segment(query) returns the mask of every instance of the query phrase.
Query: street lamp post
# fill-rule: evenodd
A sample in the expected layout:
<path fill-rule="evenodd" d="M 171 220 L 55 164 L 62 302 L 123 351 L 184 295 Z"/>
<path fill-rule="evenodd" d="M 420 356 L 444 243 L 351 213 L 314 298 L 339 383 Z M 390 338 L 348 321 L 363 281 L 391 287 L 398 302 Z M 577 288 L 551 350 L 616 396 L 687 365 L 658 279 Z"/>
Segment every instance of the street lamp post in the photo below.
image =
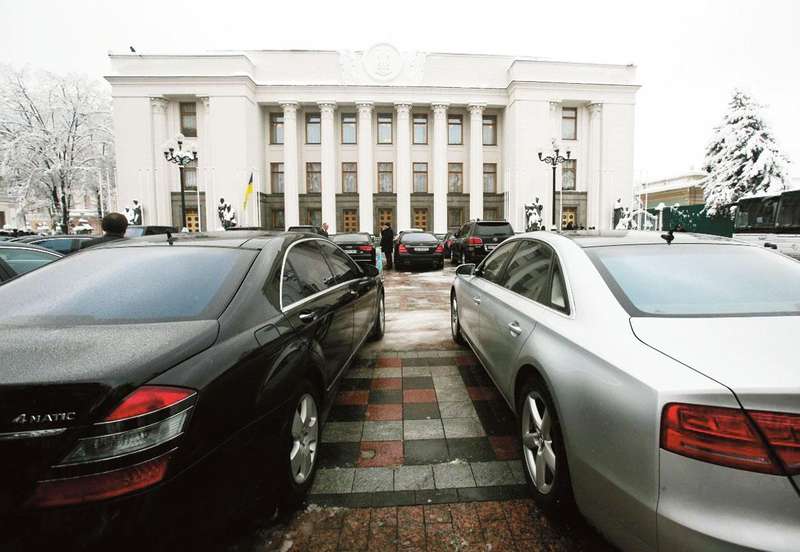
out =
<path fill-rule="evenodd" d="M 555 201 L 556 193 L 556 169 L 558 165 L 570 159 L 571 154 L 569 150 L 566 153 L 566 157 L 559 155 L 559 148 L 554 147 L 554 153 L 543 158 L 543 153 L 539 151 L 538 156 L 539 160 L 551 166 L 552 170 L 552 228 L 556 225 Z"/>
<path fill-rule="evenodd" d="M 166 145 L 164 151 L 165 160 L 177 164 L 181 172 L 180 177 L 181 214 L 182 220 L 181 230 L 186 227 L 186 209 L 184 180 L 182 172 L 184 168 L 192 162 L 198 160 L 197 147 L 193 144 L 187 144 L 187 151 L 182 150 L 184 139 L 184 135 L 180 134 L 175 139 L 177 146 L 177 152 L 171 143 Z"/>

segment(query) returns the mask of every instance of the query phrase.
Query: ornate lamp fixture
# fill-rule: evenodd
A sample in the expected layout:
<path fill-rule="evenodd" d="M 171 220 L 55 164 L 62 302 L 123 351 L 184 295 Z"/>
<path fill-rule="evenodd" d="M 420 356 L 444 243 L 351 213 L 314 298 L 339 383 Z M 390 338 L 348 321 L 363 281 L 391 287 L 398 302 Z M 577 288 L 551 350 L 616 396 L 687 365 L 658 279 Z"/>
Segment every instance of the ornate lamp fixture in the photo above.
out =
<path fill-rule="evenodd" d="M 538 155 L 539 160 L 551 166 L 552 168 L 552 226 L 555 227 L 556 223 L 556 218 L 555 207 L 556 203 L 555 199 L 556 191 L 556 169 L 558 165 L 570 159 L 571 152 L 567 149 L 565 157 L 560 155 L 560 150 L 555 140 L 553 142 L 553 153 L 543 157 L 543 153 L 540 151 Z"/>
<path fill-rule="evenodd" d="M 187 149 L 183 150 L 184 141 L 185 139 L 182 134 L 178 134 L 175 138 L 174 142 L 170 141 L 163 145 L 163 151 L 166 161 L 177 164 L 180 171 L 194 161 L 197 161 L 198 157 L 196 144 L 192 143 L 186 143 Z M 182 228 L 186 226 L 186 210 L 184 180 L 182 173 L 180 179 L 180 185 Z"/>

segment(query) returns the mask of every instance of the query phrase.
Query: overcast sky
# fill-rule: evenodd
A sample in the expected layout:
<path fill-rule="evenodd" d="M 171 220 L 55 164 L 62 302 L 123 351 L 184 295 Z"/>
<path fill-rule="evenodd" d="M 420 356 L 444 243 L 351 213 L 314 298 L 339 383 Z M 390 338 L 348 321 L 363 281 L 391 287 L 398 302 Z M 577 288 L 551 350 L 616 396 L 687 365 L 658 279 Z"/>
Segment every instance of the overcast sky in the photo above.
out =
<path fill-rule="evenodd" d="M 732 89 L 740 86 L 766 106 L 766 116 L 780 145 L 792 162 L 792 174 L 800 177 L 800 2 L 791 0 L 704 0 L 636 1 L 590 0 L 510 2 L 495 0 L 477 3 L 409 0 L 303 2 L 216 0 L 177 1 L 0 0 L 0 62 L 42 68 L 56 72 L 78 72 L 99 78 L 108 72 L 108 50 L 166 51 L 253 49 L 365 49 L 377 42 L 390 42 L 401 50 L 507 54 L 569 60 L 636 63 L 641 90 L 637 95 L 635 180 L 663 177 L 699 167 L 713 127 L 720 121 Z"/>

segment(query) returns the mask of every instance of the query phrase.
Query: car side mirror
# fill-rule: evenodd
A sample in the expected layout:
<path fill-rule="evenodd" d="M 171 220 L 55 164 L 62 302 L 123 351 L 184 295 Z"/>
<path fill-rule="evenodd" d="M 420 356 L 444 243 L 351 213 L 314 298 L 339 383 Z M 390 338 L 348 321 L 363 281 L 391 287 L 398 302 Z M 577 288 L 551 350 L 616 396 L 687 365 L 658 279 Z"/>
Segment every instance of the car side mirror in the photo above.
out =
<path fill-rule="evenodd" d="M 461 265 L 457 267 L 456 271 L 456 275 L 463 275 L 467 276 L 470 275 L 474 275 L 476 270 L 476 264 L 472 263 L 467 263 Z"/>
<path fill-rule="evenodd" d="M 380 274 L 377 267 L 372 265 L 361 265 L 361 267 L 365 275 L 369 277 L 376 277 Z"/>

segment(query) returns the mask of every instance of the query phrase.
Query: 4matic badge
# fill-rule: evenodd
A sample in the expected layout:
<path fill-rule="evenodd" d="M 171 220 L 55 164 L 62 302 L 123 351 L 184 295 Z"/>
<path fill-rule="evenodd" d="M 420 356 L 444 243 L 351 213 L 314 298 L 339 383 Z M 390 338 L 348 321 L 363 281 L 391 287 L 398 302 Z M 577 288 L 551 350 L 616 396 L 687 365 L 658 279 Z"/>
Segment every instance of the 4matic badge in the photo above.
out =
<path fill-rule="evenodd" d="M 75 419 L 76 415 L 76 411 L 71 411 L 69 412 L 61 412 L 41 414 L 37 414 L 21 413 L 11 420 L 11 423 L 18 424 L 32 424 L 71 421 Z"/>

